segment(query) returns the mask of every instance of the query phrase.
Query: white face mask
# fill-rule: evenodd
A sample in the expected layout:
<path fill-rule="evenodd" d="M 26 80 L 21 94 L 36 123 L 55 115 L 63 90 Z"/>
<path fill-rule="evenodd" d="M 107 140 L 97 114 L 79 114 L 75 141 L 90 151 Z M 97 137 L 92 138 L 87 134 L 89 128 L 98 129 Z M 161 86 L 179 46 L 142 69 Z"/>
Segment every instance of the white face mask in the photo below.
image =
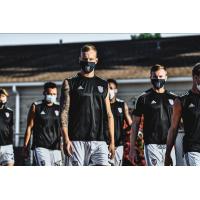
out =
<path fill-rule="evenodd" d="M 197 89 L 200 91 L 200 84 L 196 84 Z"/>
<path fill-rule="evenodd" d="M 2 102 L 4 105 L 7 101 L 7 97 L 5 96 L 6 97 L 1 97 L 0 102 Z"/>
<path fill-rule="evenodd" d="M 55 103 L 57 98 L 57 96 L 55 95 L 46 95 L 46 101 L 50 103 Z"/>
<path fill-rule="evenodd" d="M 110 100 L 114 98 L 117 92 L 117 90 L 115 89 L 110 89 L 109 92 L 109 98 Z"/>

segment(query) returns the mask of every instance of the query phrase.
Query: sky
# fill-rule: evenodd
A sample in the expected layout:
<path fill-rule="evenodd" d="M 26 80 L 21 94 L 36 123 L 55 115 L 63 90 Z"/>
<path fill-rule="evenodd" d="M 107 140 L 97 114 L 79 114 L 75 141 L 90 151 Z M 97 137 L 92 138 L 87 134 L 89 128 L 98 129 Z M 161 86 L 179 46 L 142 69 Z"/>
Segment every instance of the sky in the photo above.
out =
<path fill-rule="evenodd" d="M 40 34 L 42 33 L 34 34 L 31 33 L 27 34 L 12 34 L 8 33 L 8 34 L 3 33 L 5 34 L 0 34 L 0 46 L 9 45 L 14 45 L 35 44 L 52 44 L 59 43 L 60 39 L 62 39 L 63 43 L 82 42 L 106 41 L 119 40 L 128 40 L 130 39 L 130 35 L 134 35 L 134 33 L 121 33 L 113 34 L 115 33 L 99 34 L 85 34 L 77 33 L 73 34 L 61 33 L 56 34 L 46 33 Z M 168 33 L 166 34 L 161 34 L 163 38 L 164 37 L 170 37 L 175 36 L 175 37 L 179 36 L 188 35 L 197 35 L 197 33 L 193 34 L 182 34 Z"/>

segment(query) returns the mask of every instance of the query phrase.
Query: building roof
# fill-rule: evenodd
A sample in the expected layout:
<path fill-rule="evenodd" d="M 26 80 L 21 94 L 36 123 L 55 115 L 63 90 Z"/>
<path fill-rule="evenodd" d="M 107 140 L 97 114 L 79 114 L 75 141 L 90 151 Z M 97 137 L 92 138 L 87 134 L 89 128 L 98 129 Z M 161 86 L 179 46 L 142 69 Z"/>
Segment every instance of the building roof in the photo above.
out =
<path fill-rule="evenodd" d="M 200 61 L 200 36 L 186 36 L 182 37 L 166 38 L 148 40 L 130 40 L 120 41 L 98 42 L 91 43 L 97 47 L 98 51 L 99 63 L 98 62 L 96 74 L 104 78 L 128 79 L 135 78 L 144 78 L 149 77 L 149 70 L 151 66 L 158 63 L 164 65 L 168 68 L 168 76 L 174 76 L 178 77 L 183 76 L 191 76 L 191 69 L 194 64 Z M 50 80 L 55 81 L 62 80 L 78 72 L 79 68 L 78 57 L 79 57 L 80 49 L 85 43 L 70 43 L 68 44 L 30 45 L 14 46 L 4 46 L 0 47 L 0 82 L 13 82 L 46 81 Z"/>

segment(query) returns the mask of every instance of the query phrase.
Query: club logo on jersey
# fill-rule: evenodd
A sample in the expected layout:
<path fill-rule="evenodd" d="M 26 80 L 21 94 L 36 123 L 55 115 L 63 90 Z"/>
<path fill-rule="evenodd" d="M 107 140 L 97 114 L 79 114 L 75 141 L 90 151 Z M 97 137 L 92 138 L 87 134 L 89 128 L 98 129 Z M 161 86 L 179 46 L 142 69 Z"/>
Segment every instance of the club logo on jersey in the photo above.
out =
<path fill-rule="evenodd" d="M 40 111 L 42 112 L 39 114 L 44 115 L 45 115 L 45 112 L 44 111 Z"/>
<path fill-rule="evenodd" d="M 98 86 L 98 91 L 101 93 L 103 93 L 103 87 L 102 86 Z"/>
<path fill-rule="evenodd" d="M 85 89 L 80 85 L 78 88 L 78 90 L 80 90 Z"/>
<path fill-rule="evenodd" d="M 10 115 L 7 111 L 5 114 L 8 119 Z"/>
<path fill-rule="evenodd" d="M 122 113 L 122 108 L 119 107 L 118 109 L 119 113 Z"/>
<path fill-rule="evenodd" d="M 192 108 L 196 106 L 195 105 L 191 103 L 188 107 L 188 108 Z"/>
<path fill-rule="evenodd" d="M 58 116 L 59 116 L 59 111 L 57 110 L 55 110 L 55 115 Z"/>
<path fill-rule="evenodd" d="M 169 101 L 170 105 L 174 105 L 174 100 L 172 99 L 167 100 Z"/>
<path fill-rule="evenodd" d="M 152 104 L 156 104 L 156 101 L 153 100 L 151 103 Z"/>

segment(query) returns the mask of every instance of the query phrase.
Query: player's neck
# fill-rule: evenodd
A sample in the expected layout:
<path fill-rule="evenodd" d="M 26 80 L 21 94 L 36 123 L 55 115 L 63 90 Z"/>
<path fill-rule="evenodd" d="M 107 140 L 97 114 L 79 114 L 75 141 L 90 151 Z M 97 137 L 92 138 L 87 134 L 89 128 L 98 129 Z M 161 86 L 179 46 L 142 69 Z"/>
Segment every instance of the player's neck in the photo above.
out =
<path fill-rule="evenodd" d="M 89 73 L 85 73 L 82 71 L 81 70 L 81 75 L 87 78 L 93 78 L 94 76 L 94 69 L 93 71 Z"/>
<path fill-rule="evenodd" d="M 165 88 L 163 87 L 159 89 L 153 88 L 153 90 L 157 93 L 164 93 L 165 92 Z"/>
<path fill-rule="evenodd" d="M 116 102 L 116 97 L 114 97 L 114 98 L 110 100 L 110 102 L 111 104 Z"/>

